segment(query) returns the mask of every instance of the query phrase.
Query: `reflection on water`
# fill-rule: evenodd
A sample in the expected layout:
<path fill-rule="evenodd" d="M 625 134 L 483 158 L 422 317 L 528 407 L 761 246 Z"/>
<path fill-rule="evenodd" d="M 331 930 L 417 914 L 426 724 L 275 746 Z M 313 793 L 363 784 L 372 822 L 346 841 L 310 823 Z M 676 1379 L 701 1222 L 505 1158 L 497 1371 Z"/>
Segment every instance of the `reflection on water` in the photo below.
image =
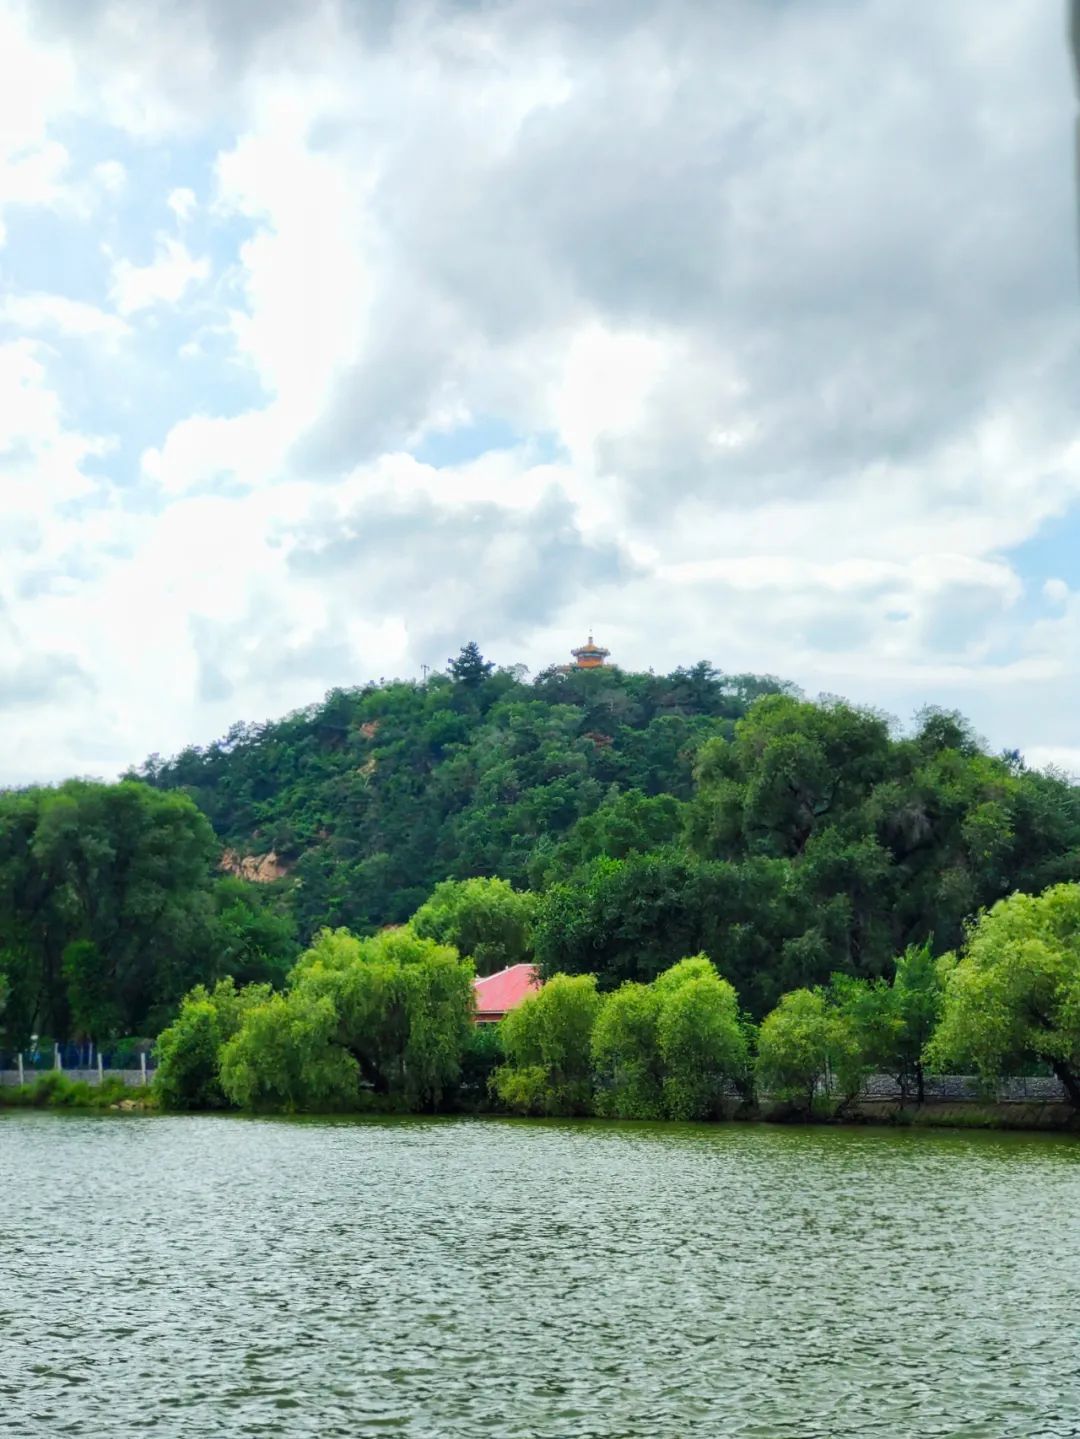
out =
<path fill-rule="evenodd" d="M 487 1121 L 303 1122 L 37 1115 L 0 1116 L 5 1218 L 0 1231 L 0 1409 L 5 1433 L 31 1435 L 207 1435 L 610 1436 L 752 1436 L 756 1439 L 1060 1436 L 1080 1434 L 1080 1362 L 1074 1327 L 1080 1299 L 1080 1145 L 1055 1137 L 718 1127 L 562 1125 Z"/>

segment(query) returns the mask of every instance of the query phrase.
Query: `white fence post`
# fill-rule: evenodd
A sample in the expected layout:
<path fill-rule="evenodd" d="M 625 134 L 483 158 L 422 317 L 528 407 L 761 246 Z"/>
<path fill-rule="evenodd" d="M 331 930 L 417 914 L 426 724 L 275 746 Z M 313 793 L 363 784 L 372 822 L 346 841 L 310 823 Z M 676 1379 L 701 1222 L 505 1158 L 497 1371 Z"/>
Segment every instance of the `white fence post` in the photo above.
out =
<path fill-rule="evenodd" d="M 98 1081 L 99 1085 L 103 1084 L 103 1057 L 99 1048 L 97 1055 L 97 1061 Z"/>
<path fill-rule="evenodd" d="M 62 1067 L 61 1062 L 60 1048 L 59 1044 L 54 1042 L 54 1069 L 60 1071 Z"/>
<path fill-rule="evenodd" d="M 142 1083 L 144 1086 L 148 1083 L 147 1072 L 146 1054 L 145 1051 L 140 1051 L 140 1061 L 141 1067 Z"/>
<path fill-rule="evenodd" d="M 22 1087 L 25 1085 L 24 1065 L 23 1055 L 20 1050 L 17 1057 L 19 1081 L 19 1086 Z"/>

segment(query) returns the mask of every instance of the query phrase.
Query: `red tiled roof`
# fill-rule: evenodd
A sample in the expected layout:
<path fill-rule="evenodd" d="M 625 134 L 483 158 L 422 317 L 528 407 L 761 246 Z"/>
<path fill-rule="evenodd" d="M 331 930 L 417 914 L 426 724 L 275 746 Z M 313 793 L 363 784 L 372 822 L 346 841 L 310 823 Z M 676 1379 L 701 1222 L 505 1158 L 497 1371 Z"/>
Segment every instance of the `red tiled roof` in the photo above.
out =
<path fill-rule="evenodd" d="M 541 987 L 535 966 L 527 963 L 520 963 L 488 976 L 478 978 L 474 981 L 477 1015 L 504 1014 L 518 1005 L 530 994 Z"/>

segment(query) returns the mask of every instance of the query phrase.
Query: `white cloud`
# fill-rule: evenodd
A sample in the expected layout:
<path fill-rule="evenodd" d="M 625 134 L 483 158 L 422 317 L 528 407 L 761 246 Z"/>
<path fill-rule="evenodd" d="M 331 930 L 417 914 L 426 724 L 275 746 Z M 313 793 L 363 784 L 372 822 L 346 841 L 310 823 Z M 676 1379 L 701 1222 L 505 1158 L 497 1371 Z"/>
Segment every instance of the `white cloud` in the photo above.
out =
<path fill-rule="evenodd" d="M 22 295 L 8 295 L 0 300 L 0 322 L 8 324 L 24 332 L 50 331 L 75 338 L 96 338 L 111 341 L 118 340 L 130 334 L 130 327 L 124 320 L 91 304 L 59 295 L 36 292 Z"/>
<path fill-rule="evenodd" d="M 171 191 L 167 199 L 167 205 L 181 224 L 187 222 L 194 213 L 197 206 L 197 201 L 194 191 L 186 187 L 178 187 Z"/>
<path fill-rule="evenodd" d="M 129 315 L 160 304 L 175 305 L 182 299 L 190 287 L 209 279 L 212 265 L 208 257 L 193 257 L 183 242 L 163 234 L 156 236 L 154 258 L 148 265 L 138 265 L 125 258 L 116 259 L 111 266 L 110 296 L 121 315 Z"/>
<path fill-rule="evenodd" d="M 237 279 L 247 306 L 232 313 L 231 321 L 238 353 L 251 365 L 268 391 L 290 412 L 297 432 L 315 420 L 328 399 L 334 376 L 361 344 L 371 288 L 364 250 L 364 178 L 310 148 L 291 106 L 271 113 L 260 129 L 249 133 L 217 160 L 218 208 L 223 213 L 244 215 L 256 224 L 255 234 L 241 246 Z"/>
<path fill-rule="evenodd" d="M 170 428 L 162 447 L 148 449 L 141 458 L 142 474 L 171 494 L 209 488 L 216 482 L 224 480 L 248 488 L 280 477 L 291 433 L 282 423 L 276 410 L 268 409 L 225 418 L 201 415 L 191 416 Z"/>
<path fill-rule="evenodd" d="M 115 160 L 106 160 L 93 165 L 91 173 L 94 179 L 102 190 L 110 195 L 115 195 L 123 190 L 127 182 L 127 173 L 123 164 Z"/>
<path fill-rule="evenodd" d="M 300 4 L 160 7 L 150 35 L 130 0 L 42 0 L 40 26 L 0 19 L 2 121 L 15 125 L 17 143 L 0 144 L 0 195 L 88 216 L 113 250 L 105 288 L 88 262 L 79 300 L 14 290 L 0 314 L 23 332 L 127 342 L 87 360 L 88 388 L 42 348 L 0 349 L 0 430 L 13 427 L 15 531 L 36 544 L 33 599 L 18 600 L 20 645 L 72 656 L 98 683 L 86 717 L 102 762 L 205 737 L 231 718 L 299 704 L 333 682 L 442 662 L 443 635 L 470 623 L 498 659 L 559 660 L 590 621 L 625 664 L 658 667 L 708 656 L 727 668 L 769 670 L 906 711 L 929 699 L 965 704 L 994 740 L 1067 748 L 1080 658 L 1080 602 L 1068 578 L 1021 572 L 1008 555 L 1080 501 L 1073 239 L 1063 41 L 1042 0 L 967 0 L 914 12 L 891 0 L 816 6 L 656 1 L 611 8 L 511 0 L 497 6 Z M 121 436 L 113 485 L 91 478 L 105 441 L 80 433 L 62 400 L 89 394 Z M 195 300 L 199 325 L 174 354 L 129 317 Z M 408 452 L 454 448 L 456 427 L 499 435 L 500 451 L 437 469 Z M 177 177 L 165 200 L 180 231 L 157 235 L 149 264 L 131 212 L 161 213 L 153 173 Z M 85 114 L 109 124 L 109 151 L 86 157 L 66 126 Z M 41 764 L 74 742 L 42 707 Z"/>
<path fill-rule="evenodd" d="M 49 138 L 48 129 L 52 115 L 63 112 L 75 97 L 75 73 L 69 57 L 54 48 L 32 43 L 17 7 L 0 10 L 0 244 L 4 240 L 3 210 L 15 206 L 53 205 L 63 200 L 69 163 L 68 151 L 59 141 Z"/>
<path fill-rule="evenodd" d="M 94 485 L 79 469 L 86 456 L 103 454 L 106 442 L 65 429 L 59 396 L 48 384 L 45 364 L 33 342 L 21 340 L 0 344 L 0 455 L 3 459 L 5 478 L 5 513 L 8 520 L 20 507 L 21 499 L 29 512 L 44 517 L 52 507 L 86 494 Z"/>
<path fill-rule="evenodd" d="M 1069 599 L 1070 593 L 1068 584 L 1063 579 L 1050 577 L 1044 583 L 1042 589 L 1044 596 L 1053 603 L 1058 604 L 1064 603 Z"/>

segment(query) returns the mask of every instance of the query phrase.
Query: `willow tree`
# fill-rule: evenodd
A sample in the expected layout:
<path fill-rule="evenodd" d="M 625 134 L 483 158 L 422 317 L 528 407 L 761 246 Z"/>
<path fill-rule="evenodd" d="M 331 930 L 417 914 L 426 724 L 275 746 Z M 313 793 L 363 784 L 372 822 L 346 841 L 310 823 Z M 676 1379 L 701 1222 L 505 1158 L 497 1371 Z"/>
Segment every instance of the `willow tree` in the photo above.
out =
<path fill-rule="evenodd" d="M 762 1022 L 758 1036 L 756 1075 L 760 1092 L 769 1097 L 803 1101 L 808 1111 L 812 1109 L 819 1090 L 828 1096 L 838 1087 L 845 1093 L 855 1092 L 864 1067 L 864 1053 L 850 1015 L 830 1003 L 821 989 L 803 988 L 786 993 Z"/>
<path fill-rule="evenodd" d="M 987 1082 L 1022 1069 L 1034 1061 L 1048 1065 L 1060 1080 L 1072 1104 L 1080 1108 L 1080 884 L 1060 884 L 1036 897 L 1019 893 L 999 902 L 972 926 L 959 959 L 947 958 L 943 965 L 945 977 L 941 1021 L 928 1047 L 928 1059 L 937 1068 L 970 1063 Z"/>
<path fill-rule="evenodd" d="M 720 976 L 705 954 L 679 961 L 647 986 L 628 981 L 604 1000 L 593 1031 L 592 1054 L 596 1075 L 598 1112 L 620 1118 L 704 1119 L 715 1115 L 729 1086 L 744 1086 L 748 1075 L 748 1037 L 734 988 Z"/>
<path fill-rule="evenodd" d="M 174 1109 L 205 1109 L 221 1107 L 227 1103 L 220 1081 L 221 1052 L 226 1043 L 236 1034 L 249 1010 L 270 1000 L 270 985 L 251 985 L 238 989 L 231 977 L 219 982 L 211 989 L 199 984 L 183 999 L 176 1019 L 159 1035 L 156 1046 L 157 1066 L 154 1079 L 156 1091 L 164 1107 Z"/>
<path fill-rule="evenodd" d="M 506 1107 L 523 1113 L 561 1115 L 590 1113 L 593 1102 L 591 1048 L 593 1031 L 601 1006 L 594 975 L 556 975 L 537 993 L 530 996 L 501 1022 L 501 1036 L 507 1062 L 492 1075 L 492 1092 Z"/>
<path fill-rule="evenodd" d="M 419 936 L 408 925 L 361 939 L 344 930 L 321 932 L 296 965 L 291 982 L 294 991 L 329 998 L 339 1019 L 333 1037 L 354 1058 L 363 1076 L 376 1092 L 396 1096 L 409 1108 L 436 1109 L 459 1079 L 462 1057 L 471 1033 L 474 967 L 453 948 Z"/>
<path fill-rule="evenodd" d="M 678 963 L 655 980 L 654 987 L 658 995 L 657 1044 L 663 1068 L 663 1095 L 665 1111 L 671 1119 L 704 1119 L 716 1114 L 727 1086 L 744 1084 L 748 1069 L 748 1047 L 736 993 L 731 984 L 720 976 L 705 954 Z"/>
<path fill-rule="evenodd" d="M 605 999 L 592 1034 L 592 1059 L 597 1081 L 596 1112 L 607 1117 L 629 1119 L 655 1119 L 663 1116 L 663 1071 L 657 1031 L 661 1002 L 656 986 L 627 981 Z"/>
<path fill-rule="evenodd" d="M 531 893 L 515 890 L 505 879 L 474 877 L 463 880 L 447 880 L 437 885 L 429 899 L 416 911 L 409 924 L 418 936 L 453 946 L 460 954 L 473 960 L 478 973 L 485 975 L 531 958 L 531 925 L 535 899 Z"/>
<path fill-rule="evenodd" d="M 220 1082 L 225 1096 L 234 1104 L 245 1109 L 282 1109 L 288 1111 L 349 1109 L 357 1103 L 359 1072 L 355 1059 L 335 1040 L 338 1017 L 330 997 L 295 989 L 285 994 L 273 994 L 246 1012 L 241 1027 L 221 1051 Z"/>

